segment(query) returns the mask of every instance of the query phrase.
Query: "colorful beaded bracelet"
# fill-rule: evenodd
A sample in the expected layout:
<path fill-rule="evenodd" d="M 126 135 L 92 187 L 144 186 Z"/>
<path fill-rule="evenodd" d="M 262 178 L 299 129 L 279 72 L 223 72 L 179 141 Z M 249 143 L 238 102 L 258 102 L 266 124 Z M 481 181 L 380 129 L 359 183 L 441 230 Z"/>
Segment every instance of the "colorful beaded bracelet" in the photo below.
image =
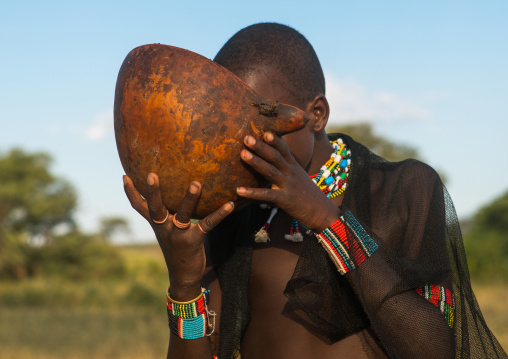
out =
<path fill-rule="evenodd" d="M 351 212 L 346 211 L 337 221 L 320 233 L 315 234 L 318 240 L 327 252 L 337 268 L 339 272 L 343 275 L 354 269 L 360 265 L 378 249 L 378 246 L 356 219 Z"/>
<path fill-rule="evenodd" d="M 445 319 L 449 327 L 453 328 L 454 324 L 454 300 L 452 292 L 444 287 L 438 285 L 432 284 L 415 288 L 416 292 L 421 296 L 434 305 L 439 308 Z"/>
<path fill-rule="evenodd" d="M 215 313 L 208 311 L 206 295 L 210 292 L 202 288 L 202 291 L 198 297 L 190 301 L 184 302 L 180 302 L 173 300 L 170 296 L 169 286 L 167 292 L 167 293 L 167 302 L 168 324 L 171 331 L 183 339 L 196 339 L 212 334 L 214 329 L 214 324 L 210 331 L 210 328 L 208 320 L 209 316 L 215 316 Z"/>

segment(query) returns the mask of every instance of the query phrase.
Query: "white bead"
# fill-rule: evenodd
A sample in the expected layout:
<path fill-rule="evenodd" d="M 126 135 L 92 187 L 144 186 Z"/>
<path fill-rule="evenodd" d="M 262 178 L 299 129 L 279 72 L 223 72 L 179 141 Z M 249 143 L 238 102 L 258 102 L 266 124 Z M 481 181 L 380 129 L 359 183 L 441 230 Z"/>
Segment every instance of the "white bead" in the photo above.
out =
<path fill-rule="evenodd" d="M 330 171 L 327 169 L 326 169 L 323 174 L 322 177 L 326 178 L 330 175 Z"/>

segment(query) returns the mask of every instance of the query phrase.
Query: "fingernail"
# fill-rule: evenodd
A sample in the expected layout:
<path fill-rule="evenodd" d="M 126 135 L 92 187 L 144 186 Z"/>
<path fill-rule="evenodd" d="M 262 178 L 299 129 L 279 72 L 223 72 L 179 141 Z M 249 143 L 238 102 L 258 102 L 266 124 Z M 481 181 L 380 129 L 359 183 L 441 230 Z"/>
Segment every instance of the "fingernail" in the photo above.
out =
<path fill-rule="evenodd" d="M 245 151 L 247 150 L 243 151 L 243 155 L 244 159 L 249 160 L 252 158 L 252 153 L 249 151 Z"/>
<path fill-rule="evenodd" d="M 265 134 L 265 139 L 270 142 L 273 141 L 274 137 L 272 133 L 268 132 L 266 133 Z"/>
<path fill-rule="evenodd" d="M 195 194 L 197 193 L 199 188 L 197 184 L 194 182 L 192 182 L 189 187 L 189 191 L 191 194 Z"/>
<path fill-rule="evenodd" d="M 246 136 L 245 141 L 246 139 L 246 143 L 250 145 L 254 145 L 256 142 L 255 138 L 251 136 Z"/>
<path fill-rule="evenodd" d="M 150 187 L 151 186 L 154 184 L 155 180 L 154 176 L 150 173 L 149 175 L 148 173 L 147 182 Z"/>
<path fill-rule="evenodd" d="M 243 187 L 237 187 L 237 193 L 240 195 L 242 195 L 246 193 L 246 189 Z"/>
<path fill-rule="evenodd" d="M 225 207 L 225 209 L 229 211 L 229 210 L 233 210 L 234 208 L 234 202 L 231 201 L 227 203 Z"/>

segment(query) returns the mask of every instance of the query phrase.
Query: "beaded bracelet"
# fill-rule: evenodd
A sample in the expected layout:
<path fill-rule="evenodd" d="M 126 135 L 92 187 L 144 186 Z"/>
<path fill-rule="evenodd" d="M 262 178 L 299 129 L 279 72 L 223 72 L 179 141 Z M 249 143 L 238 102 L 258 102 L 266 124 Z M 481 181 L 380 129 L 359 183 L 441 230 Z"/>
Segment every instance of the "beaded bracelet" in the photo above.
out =
<path fill-rule="evenodd" d="M 421 296 L 434 305 L 439 308 L 445 319 L 449 327 L 454 328 L 454 313 L 455 307 L 454 298 L 452 292 L 444 287 L 438 285 L 432 284 L 415 288 L 416 292 Z"/>
<path fill-rule="evenodd" d="M 356 219 L 350 211 L 346 211 L 337 221 L 320 233 L 315 234 L 318 240 L 327 252 L 337 268 L 339 272 L 343 275 L 354 269 L 360 265 L 378 249 L 378 246 Z"/>
<path fill-rule="evenodd" d="M 167 302 L 168 324 L 171 331 L 183 339 L 197 339 L 202 337 L 211 335 L 213 333 L 215 324 L 215 313 L 207 309 L 207 299 L 206 295 L 210 292 L 202 288 L 202 291 L 198 297 L 190 301 L 184 302 L 180 302 L 173 300 L 170 296 L 169 286 L 168 285 L 167 296 Z M 214 318 L 213 324 L 211 329 L 208 320 L 209 316 Z"/>

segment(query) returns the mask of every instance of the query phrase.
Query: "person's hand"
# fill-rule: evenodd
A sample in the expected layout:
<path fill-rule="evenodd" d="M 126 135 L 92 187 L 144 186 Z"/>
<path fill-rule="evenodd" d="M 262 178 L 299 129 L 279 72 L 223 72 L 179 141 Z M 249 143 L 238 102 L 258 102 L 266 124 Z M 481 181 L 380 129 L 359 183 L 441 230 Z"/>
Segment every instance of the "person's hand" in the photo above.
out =
<path fill-rule="evenodd" d="M 257 140 L 251 136 L 246 136 L 244 142 L 247 149 L 242 150 L 241 159 L 271 183 L 271 188 L 251 188 L 239 187 L 237 191 L 238 195 L 251 199 L 274 204 L 308 228 L 316 232 L 320 232 L 334 222 L 340 217 L 340 211 L 322 192 L 310 178 L 303 168 L 299 165 L 291 153 L 286 143 L 279 137 L 268 132 L 263 135 L 263 140 Z"/>
<path fill-rule="evenodd" d="M 147 189 L 146 200 L 138 193 L 128 175 L 123 177 L 125 192 L 133 208 L 151 224 L 164 256 L 168 270 L 171 287 L 171 294 L 174 300 L 186 300 L 194 298 L 199 293 L 201 280 L 206 266 L 205 252 L 203 242 L 204 234 L 211 230 L 233 211 L 233 202 L 227 203 L 198 223 L 200 224 L 191 223 L 191 216 L 197 205 L 201 190 L 201 184 L 197 182 L 192 182 L 176 214 L 172 216 L 163 204 L 159 187 L 159 180 L 157 174 L 149 173 L 147 180 Z"/>

